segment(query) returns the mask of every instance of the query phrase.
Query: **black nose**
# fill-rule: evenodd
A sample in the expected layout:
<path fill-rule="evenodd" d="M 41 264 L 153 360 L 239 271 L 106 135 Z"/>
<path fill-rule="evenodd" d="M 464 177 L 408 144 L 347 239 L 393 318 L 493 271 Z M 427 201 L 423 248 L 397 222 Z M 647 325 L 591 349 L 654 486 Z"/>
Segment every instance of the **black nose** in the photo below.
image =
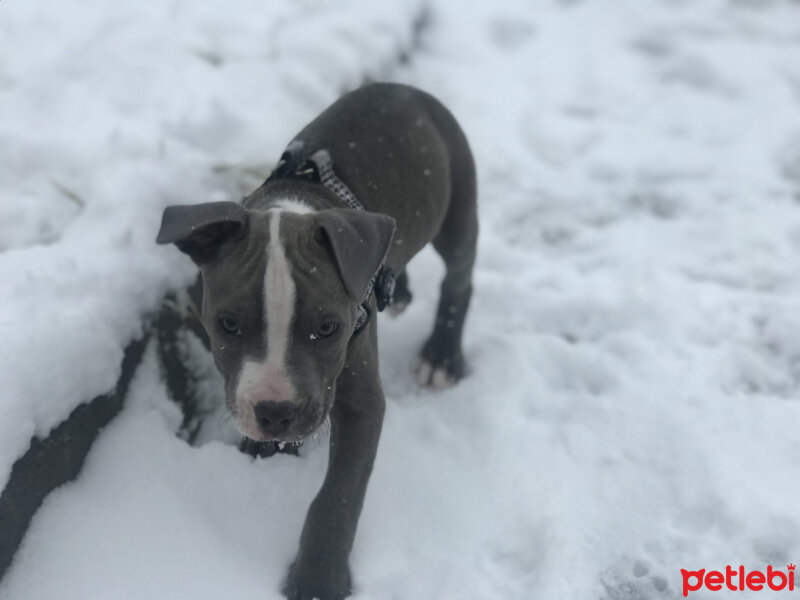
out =
<path fill-rule="evenodd" d="M 297 406 L 291 402 L 265 402 L 258 402 L 254 408 L 255 417 L 262 432 L 268 435 L 277 437 L 287 432 L 294 423 L 297 416 Z"/>

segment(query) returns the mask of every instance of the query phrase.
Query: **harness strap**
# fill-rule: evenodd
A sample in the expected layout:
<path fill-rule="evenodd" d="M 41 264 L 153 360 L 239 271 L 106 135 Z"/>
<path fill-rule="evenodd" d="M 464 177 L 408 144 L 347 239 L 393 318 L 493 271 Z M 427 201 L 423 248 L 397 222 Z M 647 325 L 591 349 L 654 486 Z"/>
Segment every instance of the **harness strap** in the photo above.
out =
<path fill-rule="evenodd" d="M 351 209 L 365 211 L 364 207 L 347 185 L 336 175 L 330 153 L 325 149 L 316 150 L 309 158 L 301 158 L 304 143 L 300 140 L 293 140 L 287 147 L 274 171 L 268 178 L 266 182 L 283 179 L 302 179 L 319 183 L 331 191 Z M 375 293 L 377 310 L 381 311 L 391 303 L 395 285 L 395 277 L 391 269 L 384 267 L 385 256 L 379 267 L 370 279 L 363 299 L 357 306 L 358 312 L 354 328 L 353 335 L 359 333 L 369 321 L 370 316 L 369 303 L 371 296 Z"/>
<path fill-rule="evenodd" d="M 334 171 L 332 160 L 328 151 L 324 149 L 315 152 L 310 158 L 316 167 L 319 175 L 320 183 L 333 192 L 343 200 L 348 207 L 355 210 L 364 211 L 364 207 L 345 183 L 337 177 Z"/>

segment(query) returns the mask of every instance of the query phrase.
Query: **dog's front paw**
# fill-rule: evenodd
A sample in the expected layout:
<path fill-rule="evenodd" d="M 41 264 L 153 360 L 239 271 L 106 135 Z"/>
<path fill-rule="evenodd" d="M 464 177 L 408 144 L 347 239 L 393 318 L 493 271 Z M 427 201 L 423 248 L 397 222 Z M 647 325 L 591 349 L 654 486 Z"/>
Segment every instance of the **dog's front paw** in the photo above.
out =
<path fill-rule="evenodd" d="M 422 350 L 415 369 L 417 382 L 421 386 L 436 389 L 444 389 L 454 386 L 464 375 L 464 362 L 460 350 L 452 353 L 437 351 L 436 345 L 429 341 Z"/>
<path fill-rule="evenodd" d="M 345 565 L 336 567 L 324 566 L 320 565 L 316 566 L 296 561 L 290 568 L 287 578 L 281 590 L 288 600 L 343 600 L 351 594 L 351 580 L 349 568 Z"/>

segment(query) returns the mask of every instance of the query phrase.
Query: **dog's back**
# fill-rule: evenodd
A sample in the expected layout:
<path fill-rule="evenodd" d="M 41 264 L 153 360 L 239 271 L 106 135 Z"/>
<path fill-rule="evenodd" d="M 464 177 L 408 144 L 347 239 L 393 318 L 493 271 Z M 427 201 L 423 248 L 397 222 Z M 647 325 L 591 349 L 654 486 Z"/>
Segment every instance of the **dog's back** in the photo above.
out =
<path fill-rule="evenodd" d="M 339 176 L 352 190 L 367 210 L 391 215 L 397 221 L 397 234 L 387 262 L 398 270 L 442 229 L 445 218 L 451 219 L 449 212 L 474 213 L 475 191 L 475 170 L 472 156 L 464 134 L 451 114 L 438 100 L 421 90 L 400 84 L 374 83 L 360 88 L 342 97 L 302 130 L 295 138 L 303 141 L 305 153 L 310 154 L 319 149 L 328 149 Z M 464 206 L 450 206 L 459 203 Z"/>

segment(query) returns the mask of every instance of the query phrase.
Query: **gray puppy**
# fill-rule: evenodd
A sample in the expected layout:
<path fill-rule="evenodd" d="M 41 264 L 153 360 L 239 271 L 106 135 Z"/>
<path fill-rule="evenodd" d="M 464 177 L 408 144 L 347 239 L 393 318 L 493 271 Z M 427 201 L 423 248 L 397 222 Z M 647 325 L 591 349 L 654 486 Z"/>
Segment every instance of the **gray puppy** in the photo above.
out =
<path fill-rule="evenodd" d="M 378 369 L 376 311 L 388 305 L 399 311 L 411 300 L 405 268 L 409 260 L 430 241 L 447 266 L 433 330 L 422 350 L 416 374 L 421 384 L 440 388 L 452 384 L 465 374 L 460 340 L 472 289 L 471 280 L 478 235 L 475 168 L 467 140 L 449 111 L 430 95 L 409 86 L 373 83 L 342 97 L 299 133 L 268 180 L 241 204 L 229 202 L 167 207 L 157 243 L 174 243 L 200 267 L 203 283 L 202 321 L 210 339 L 215 363 L 225 379 L 226 401 L 237 427 L 252 444 L 301 441 L 330 417 L 331 429 L 329 465 L 325 481 L 309 509 L 296 557 L 282 589 L 290 600 L 344 599 L 352 590 L 348 561 L 382 426 L 385 405 Z"/>

